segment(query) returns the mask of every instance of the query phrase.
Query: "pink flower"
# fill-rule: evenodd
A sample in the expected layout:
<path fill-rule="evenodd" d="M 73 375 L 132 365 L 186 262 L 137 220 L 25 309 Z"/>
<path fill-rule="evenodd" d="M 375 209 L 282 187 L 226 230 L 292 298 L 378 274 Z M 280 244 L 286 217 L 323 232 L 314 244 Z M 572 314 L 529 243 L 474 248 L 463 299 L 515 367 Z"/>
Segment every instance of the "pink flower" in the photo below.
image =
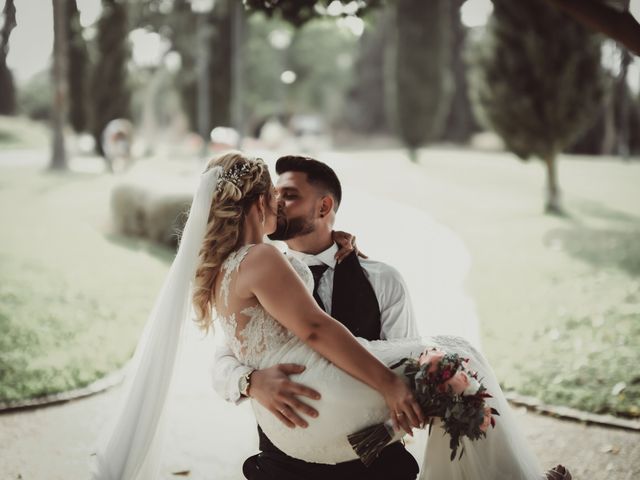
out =
<path fill-rule="evenodd" d="M 480 430 L 485 433 L 492 424 L 492 419 L 491 408 L 489 407 L 485 407 L 484 409 L 484 413 L 483 422 L 480 426 Z"/>
<path fill-rule="evenodd" d="M 461 371 L 457 371 L 450 379 L 444 383 L 451 388 L 455 394 L 460 395 L 466 390 L 469 385 L 469 379 L 466 373 Z"/>
<path fill-rule="evenodd" d="M 435 349 L 431 349 L 424 352 L 420 355 L 419 361 L 420 367 L 426 364 L 429 365 L 428 373 L 432 373 L 437 372 L 438 364 L 445 354 L 441 351 Z"/>

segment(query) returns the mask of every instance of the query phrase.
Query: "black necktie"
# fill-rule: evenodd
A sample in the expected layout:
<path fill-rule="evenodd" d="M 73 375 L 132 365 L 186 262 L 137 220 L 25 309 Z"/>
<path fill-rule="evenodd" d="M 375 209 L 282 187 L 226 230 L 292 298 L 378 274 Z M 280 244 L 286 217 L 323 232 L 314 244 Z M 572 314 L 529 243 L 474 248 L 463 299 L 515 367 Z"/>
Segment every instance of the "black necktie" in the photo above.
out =
<path fill-rule="evenodd" d="M 321 299 L 318 294 L 318 288 L 320 281 L 320 279 L 329 266 L 324 264 L 322 265 L 313 265 L 309 267 L 312 273 L 314 279 L 314 283 L 313 296 L 316 301 L 321 308 L 325 311 L 325 307 Z"/>

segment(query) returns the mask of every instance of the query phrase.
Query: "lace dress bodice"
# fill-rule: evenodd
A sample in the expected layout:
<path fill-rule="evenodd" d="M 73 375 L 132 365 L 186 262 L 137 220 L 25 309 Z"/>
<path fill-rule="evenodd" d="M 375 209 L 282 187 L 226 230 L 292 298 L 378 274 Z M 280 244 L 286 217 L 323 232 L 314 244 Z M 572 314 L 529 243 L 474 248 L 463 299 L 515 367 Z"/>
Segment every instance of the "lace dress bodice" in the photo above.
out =
<path fill-rule="evenodd" d="M 243 364 L 256 368 L 260 368 L 260 362 L 270 354 L 281 349 L 296 337 L 270 315 L 255 299 L 250 305 L 239 305 L 234 300 L 231 292 L 242 262 L 253 245 L 245 245 L 233 252 L 226 258 L 221 267 L 222 279 L 220 283 L 221 304 L 216 307 L 216 317 L 224 334 L 228 345 L 236 356 Z M 301 261 L 288 255 L 287 258 L 309 291 L 313 291 L 313 277 L 308 267 Z"/>

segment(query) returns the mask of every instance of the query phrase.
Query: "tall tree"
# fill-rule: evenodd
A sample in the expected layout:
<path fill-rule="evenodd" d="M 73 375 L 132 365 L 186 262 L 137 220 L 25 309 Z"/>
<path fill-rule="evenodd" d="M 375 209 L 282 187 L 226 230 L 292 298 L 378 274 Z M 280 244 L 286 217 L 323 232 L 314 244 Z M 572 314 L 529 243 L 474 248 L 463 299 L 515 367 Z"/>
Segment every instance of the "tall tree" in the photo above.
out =
<path fill-rule="evenodd" d="M 385 53 L 391 39 L 392 17 L 390 9 L 382 9 L 377 12 L 372 12 L 367 19 L 367 24 L 359 42 L 359 51 L 354 67 L 354 81 L 348 93 L 348 104 L 345 114 L 348 125 L 356 131 L 367 134 L 372 133 L 388 132 L 391 126 L 387 114 L 387 105 L 385 99 L 386 83 L 385 66 Z"/>
<path fill-rule="evenodd" d="M 449 112 L 441 138 L 456 143 L 464 143 L 468 142 L 472 134 L 477 131 L 479 127 L 474 116 L 468 92 L 468 65 L 465 59 L 467 27 L 462 23 L 460 9 L 466 0 L 450 0 L 449 5 L 449 14 L 451 25 L 451 46 L 452 50 L 451 65 L 454 87 L 454 91 Z"/>
<path fill-rule="evenodd" d="M 617 105 L 618 116 L 617 120 L 618 130 L 617 128 L 616 154 L 628 159 L 630 152 L 630 130 L 631 106 L 634 102 L 628 95 L 628 72 L 632 59 L 631 53 L 624 47 L 620 44 L 620 53 L 621 57 L 619 74 L 616 80 L 615 93 L 615 101 Z"/>
<path fill-rule="evenodd" d="M 52 115 L 52 156 L 50 166 L 51 170 L 67 170 L 67 162 L 63 130 L 67 122 L 68 108 L 68 80 L 67 76 L 68 60 L 68 49 L 66 29 L 67 14 L 66 5 L 67 0 L 52 0 L 53 4 L 54 31 L 53 68 L 53 77 L 54 93 Z"/>
<path fill-rule="evenodd" d="M 87 130 L 88 126 L 88 116 L 86 92 L 87 92 L 86 83 L 88 68 L 88 54 L 86 42 L 82 34 L 82 28 L 79 18 L 79 13 L 76 0 L 67 0 L 67 20 L 66 24 L 69 64 L 68 68 L 69 86 L 69 120 L 71 125 L 76 132 L 82 132 Z"/>
<path fill-rule="evenodd" d="M 208 55 L 207 67 L 209 72 L 208 79 L 208 95 L 204 96 L 208 104 L 208 115 L 209 129 L 220 125 L 229 126 L 231 122 L 231 78 L 232 72 L 231 59 L 232 51 L 231 0 L 219 0 L 211 12 L 196 14 L 192 10 L 188 0 L 175 0 L 171 14 L 147 17 L 148 25 L 167 36 L 171 44 L 172 49 L 180 54 L 182 67 L 180 75 L 175 78 L 181 96 L 183 108 L 187 115 L 192 129 L 199 128 L 198 115 L 198 53 L 202 50 L 203 33 L 206 32 Z"/>
<path fill-rule="evenodd" d="M 398 0 L 396 4 L 397 39 L 396 50 L 396 82 L 398 121 L 399 134 L 403 142 L 409 150 L 410 158 L 415 161 L 417 149 L 425 143 L 440 134 L 449 111 L 452 92 L 450 27 L 449 16 L 449 0 Z"/>
<path fill-rule="evenodd" d="M 538 157 L 545 162 L 547 174 L 547 198 L 545 207 L 547 212 L 558 213 L 562 211 L 556 161 L 558 154 L 571 144 L 578 134 L 592 122 L 603 95 L 603 73 L 600 63 L 600 40 L 565 14 L 547 4 L 546 0 L 493 0 L 494 9 L 483 38 L 473 56 L 472 97 L 481 119 L 501 136 L 507 148 L 524 160 L 532 156 Z"/>
<path fill-rule="evenodd" d="M 16 96 L 15 87 L 12 74 L 6 63 L 9 49 L 9 39 L 12 31 L 16 26 L 16 9 L 14 4 L 14 0 L 6 0 L 3 12 L 3 22 L 0 31 L 0 93 L 0 115 L 10 115 L 15 113 L 16 103 Z"/>
<path fill-rule="evenodd" d="M 98 22 L 96 39 L 98 56 L 91 80 L 91 89 L 92 119 L 91 131 L 96 143 L 96 151 L 104 156 L 101 141 L 101 137 L 105 127 L 110 120 L 117 118 L 130 118 L 130 89 L 128 83 L 127 66 L 130 56 L 128 37 L 127 10 L 123 0 L 102 0 L 102 14 Z"/>

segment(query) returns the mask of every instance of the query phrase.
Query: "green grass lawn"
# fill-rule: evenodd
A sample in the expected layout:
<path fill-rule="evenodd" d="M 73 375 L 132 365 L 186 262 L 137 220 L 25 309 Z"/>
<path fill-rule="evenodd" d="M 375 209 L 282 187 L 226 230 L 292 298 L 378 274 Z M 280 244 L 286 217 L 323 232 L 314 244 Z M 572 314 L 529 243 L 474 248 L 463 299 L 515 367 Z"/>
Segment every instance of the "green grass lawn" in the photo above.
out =
<path fill-rule="evenodd" d="M 46 125 L 42 122 L 36 122 L 23 117 L 14 117 L 0 116 L 0 150 L 9 149 L 40 148 L 46 146 L 50 140 L 50 135 Z"/>
<path fill-rule="evenodd" d="M 59 392 L 85 385 L 122 365 L 129 357 L 173 255 L 171 251 L 113 235 L 109 223 L 109 191 L 114 180 L 108 175 L 46 173 L 29 168 L 14 169 L 2 168 L 0 176 L 0 224 L 4 225 L 0 239 L 0 401 L 9 401 Z"/>
<path fill-rule="evenodd" d="M 559 171 L 569 217 L 557 217 L 542 215 L 544 173 L 540 163 L 522 164 L 507 154 L 430 149 L 422 152 L 420 164 L 410 164 L 398 150 L 324 154 L 322 158 L 342 161 L 339 175 L 352 175 L 372 193 L 421 208 L 457 232 L 470 250 L 473 261 L 468 287 L 477 307 L 486 352 L 504 386 L 549 402 L 593 411 L 640 417 L 640 216 L 640 164 L 563 156 Z M 4 228 L 0 240 L 0 400 L 25 398 L 84 385 L 123 364 L 130 354 L 172 258 L 172 252 L 140 241 L 114 236 L 109 223 L 109 191 L 115 179 L 105 174 L 49 174 L 30 169 L 0 169 L 0 221 Z M 366 237 L 358 240 L 366 252 Z"/>

